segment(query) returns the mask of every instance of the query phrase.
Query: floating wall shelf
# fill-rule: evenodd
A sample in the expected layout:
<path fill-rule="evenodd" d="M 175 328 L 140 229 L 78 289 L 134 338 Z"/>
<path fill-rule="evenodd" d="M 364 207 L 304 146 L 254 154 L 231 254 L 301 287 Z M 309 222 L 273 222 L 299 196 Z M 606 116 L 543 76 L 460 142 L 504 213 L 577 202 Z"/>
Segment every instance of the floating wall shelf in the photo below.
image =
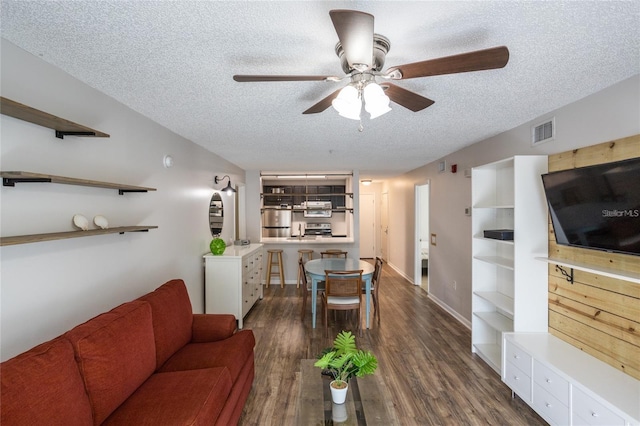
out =
<path fill-rule="evenodd" d="M 622 280 L 640 284 L 640 273 L 634 272 L 627 272 L 618 270 L 613 268 L 609 268 L 591 265 L 589 264 L 570 260 L 566 260 L 554 258 L 540 257 L 536 257 L 535 259 L 544 262 L 587 272 Z"/>
<path fill-rule="evenodd" d="M 129 232 L 146 232 L 149 230 L 159 228 L 156 226 L 123 226 L 125 227 L 120 227 L 105 229 L 99 229 L 83 231 L 74 231 L 51 233 L 37 234 L 8 237 L 0 237 L 0 246 L 16 245 L 21 244 L 40 242 L 64 239 L 102 235 L 117 233 L 122 234 Z"/>
<path fill-rule="evenodd" d="M 107 134 L 96 130 L 70 121 L 2 97 L 0 97 L 0 113 L 9 116 L 25 121 L 55 130 L 56 137 L 62 139 L 67 135 L 74 136 L 97 137 L 111 137 Z"/>
<path fill-rule="evenodd" d="M 20 171 L 8 171 L 6 172 L 0 172 L 0 175 L 3 179 L 3 186 L 8 186 L 13 187 L 17 183 L 28 183 L 39 182 L 63 184 L 114 189 L 118 189 L 120 196 L 126 192 L 141 192 L 156 191 L 156 188 L 143 187 L 114 183 L 97 181 L 67 177 Z"/>

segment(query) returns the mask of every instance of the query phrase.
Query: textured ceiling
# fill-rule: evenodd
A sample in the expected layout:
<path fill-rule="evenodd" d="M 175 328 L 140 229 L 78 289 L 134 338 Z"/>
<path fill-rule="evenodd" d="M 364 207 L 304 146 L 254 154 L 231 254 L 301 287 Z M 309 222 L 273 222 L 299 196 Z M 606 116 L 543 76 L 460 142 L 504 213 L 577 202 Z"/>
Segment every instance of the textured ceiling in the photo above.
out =
<path fill-rule="evenodd" d="M 390 177 L 418 167 L 454 151 L 517 126 L 640 72 L 640 1 L 597 1 L 459 2 L 455 1 L 395 2 L 378 1 L 356 2 L 70 1 L 1 1 L 2 37 L 49 62 L 166 127 L 247 170 L 360 170 L 363 177 Z M 504 69 L 406 80 L 396 84 L 436 101 L 434 105 L 416 114 L 393 103 L 391 112 L 375 120 L 363 119 L 364 131 L 358 133 L 358 123 L 341 117 L 331 108 L 319 114 L 303 115 L 303 111 L 346 83 L 319 82 L 236 83 L 233 74 L 288 74 L 343 75 L 333 49 L 338 39 L 329 16 L 330 9 L 357 9 L 375 15 L 375 31 L 389 38 L 392 44 L 386 59 L 386 67 L 504 45 L 510 49 L 510 61 Z"/>

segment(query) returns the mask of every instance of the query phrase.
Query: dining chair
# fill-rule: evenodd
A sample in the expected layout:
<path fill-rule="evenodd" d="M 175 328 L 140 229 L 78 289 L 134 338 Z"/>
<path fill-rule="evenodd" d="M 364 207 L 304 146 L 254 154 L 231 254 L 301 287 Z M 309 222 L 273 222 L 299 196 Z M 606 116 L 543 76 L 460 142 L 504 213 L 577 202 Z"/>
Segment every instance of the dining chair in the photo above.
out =
<path fill-rule="evenodd" d="M 299 275 L 302 283 L 301 287 L 302 295 L 302 305 L 301 318 L 303 322 L 306 312 L 306 305 L 309 294 L 312 290 L 312 285 L 309 281 L 307 277 L 306 271 L 303 259 L 299 259 Z M 317 292 L 321 292 L 325 290 L 325 281 L 319 281 L 317 284 Z"/>
<path fill-rule="evenodd" d="M 322 251 L 321 254 L 321 258 L 337 258 L 342 257 L 346 259 L 347 257 L 348 252 L 346 251 L 341 250 L 337 249 L 327 249 L 329 250 Z"/>
<path fill-rule="evenodd" d="M 374 312 L 374 320 L 377 315 L 377 320 L 378 324 L 380 323 L 379 300 L 379 293 L 380 281 L 382 269 L 384 262 L 380 257 L 376 257 L 375 260 L 374 272 L 373 272 L 371 280 L 371 295 L 373 304 Z M 366 284 L 364 281 L 362 284 L 362 294 L 366 294 Z"/>
<path fill-rule="evenodd" d="M 361 295 L 362 277 L 363 270 L 338 271 L 332 270 L 325 270 L 325 290 L 322 295 L 324 319 L 326 336 L 329 337 L 328 322 L 328 310 L 357 310 L 357 323 L 356 327 L 360 336 L 362 335 L 361 320 L 361 311 L 362 299 Z"/>

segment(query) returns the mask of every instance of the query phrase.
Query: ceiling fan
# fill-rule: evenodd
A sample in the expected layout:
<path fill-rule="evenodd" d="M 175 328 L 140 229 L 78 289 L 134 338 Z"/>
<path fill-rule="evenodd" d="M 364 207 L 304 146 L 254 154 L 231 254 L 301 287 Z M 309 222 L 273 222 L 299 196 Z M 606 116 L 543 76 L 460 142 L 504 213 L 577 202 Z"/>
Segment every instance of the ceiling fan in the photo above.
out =
<path fill-rule="evenodd" d="M 311 114 L 322 112 L 332 105 L 344 117 L 359 120 L 362 107 L 374 118 L 389 111 L 389 100 L 415 112 L 422 110 L 432 105 L 435 101 L 391 83 L 392 81 L 431 76 L 502 68 L 507 64 L 509 57 L 509 50 L 504 46 L 497 47 L 392 67 L 383 72 L 384 61 L 391 44 L 386 37 L 374 33 L 374 16 L 365 12 L 350 10 L 331 10 L 329 13 L 339 39 L 335 49 L 345 75 L 345 77 L 312 75 L 301 76 L 293 75 L 234 75 L 233 79 L 238 82 L 313 81 L 338 82 L 348 78 L 350 82 L 347 86 L 337 90 L 302 113 Z M 382 80 L 379 85 L 377 79 Z"/>

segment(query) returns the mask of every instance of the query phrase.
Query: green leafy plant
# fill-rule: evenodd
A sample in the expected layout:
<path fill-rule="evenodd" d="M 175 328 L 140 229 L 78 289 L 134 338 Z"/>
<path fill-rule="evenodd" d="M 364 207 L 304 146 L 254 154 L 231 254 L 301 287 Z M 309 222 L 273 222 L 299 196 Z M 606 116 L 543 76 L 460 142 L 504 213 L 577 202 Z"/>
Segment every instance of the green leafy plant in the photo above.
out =
<path fill-rule="evenodd" d="M 210 247 L 211 253 L 215 255 L 219 255 L 223 254 L 226 248 L 226 244 L 224 240 L 220 238 L 215 238 L 210 242 Z"/>
<path fill-rule="evenodd" d="M 377 368 L 377 358 L 369 351 L 358 350 L 355 341 L 355 337 L 351 332 L 343 331 L 336 336 L 332 348 L 329 348 L 324 351 L 314 365 L 324 370 L 328 370 L 331 374 L 336 382 L 335 387 L 345 387 L 351 377 L 355 376 L 360 377 L 373 374 Z"/>

